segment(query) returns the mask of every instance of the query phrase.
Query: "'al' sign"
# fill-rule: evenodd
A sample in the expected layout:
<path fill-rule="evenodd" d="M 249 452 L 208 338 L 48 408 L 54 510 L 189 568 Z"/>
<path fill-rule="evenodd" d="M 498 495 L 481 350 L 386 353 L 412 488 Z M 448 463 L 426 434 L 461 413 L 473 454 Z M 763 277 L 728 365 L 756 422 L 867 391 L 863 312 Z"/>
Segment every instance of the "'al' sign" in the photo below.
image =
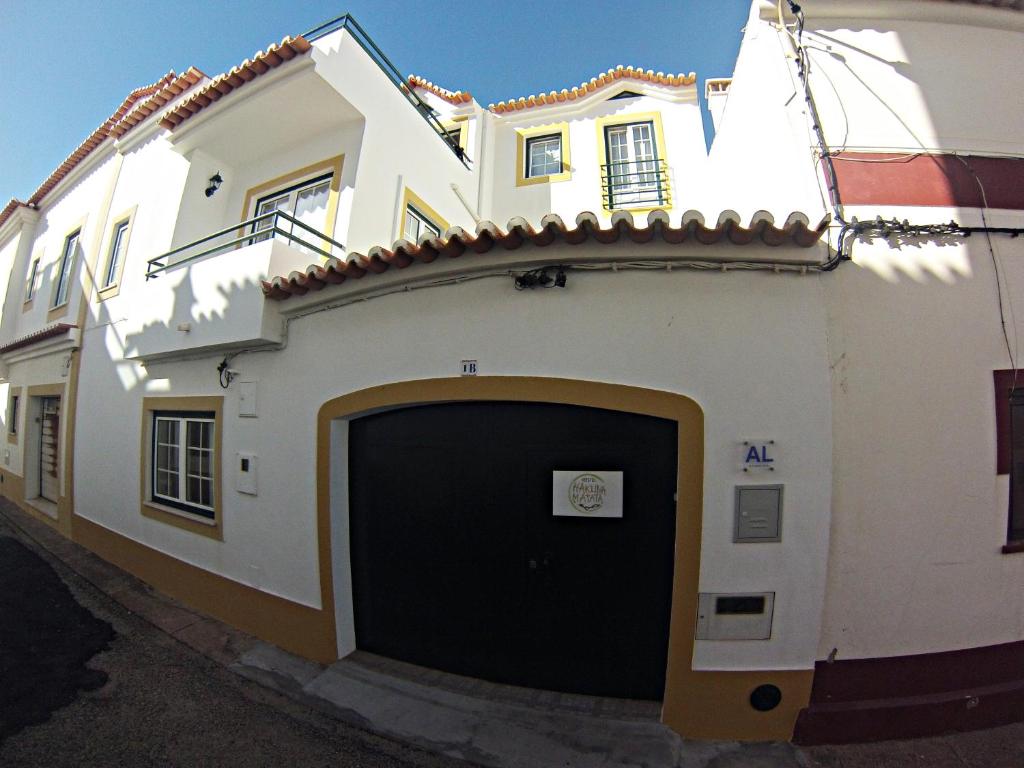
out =
<path fill-rule="evenodd" d="M 553 475 L 553 516 L 560 516 L 603 518 L 623 518 L 623 472 L 599 470 L 593 471 L 578 470 L 568 471 L 554 470 Z"/>
<path fill-rule="evenodd" d="M 775 440 L 746 440 L 741 442 L 741 465 L 744 472 L 764 470 L 775 471 Z"/>

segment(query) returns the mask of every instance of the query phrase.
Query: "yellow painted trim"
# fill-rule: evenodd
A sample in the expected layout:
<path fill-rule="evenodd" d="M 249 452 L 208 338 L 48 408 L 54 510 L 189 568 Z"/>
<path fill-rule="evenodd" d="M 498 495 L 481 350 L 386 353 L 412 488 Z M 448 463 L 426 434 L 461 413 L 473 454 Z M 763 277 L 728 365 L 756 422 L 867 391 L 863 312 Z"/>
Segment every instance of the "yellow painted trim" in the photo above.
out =
<path fill-rule="evenodd" d="M 51 528 L 57 528 L 56 521 L 29 508 L 24 499 L 24 478 L 13 472 L 7 467 L 0 467 L 0 494 L 14 503 L 20 508 L 35 519 L 45 519 Z"/>
<path fill-rule="evenodd" d="M 570 180 L 572 173 L 569 134 L 569 126 L 567 122 L 561 122 L 543 125 L 516 129 L 516 187 L 564 181 Z M 562 172 L 545 176 L 531 177 L 526 177 L 526 148 L 527 140 L 533 138 L 547 135 L 559 135 L 561 139 L 561 152 Z"/>
<path fill-rule="evenodd" d="M 437 226 L 442 236 L 451 228 L 449 222 L 441 216 L 419 196 L 407 187 L 404 187 L 401 208 L 399 231 L 395 239 L 404 238 L 408 209 L 410 205 L 422 214 L 433 224 Z"/>
<path fill-rule="evenodd" d="M 620 125 L 643 122 L 652 122 L 654 127 L 654 134 L 658 159 L 665 163 L 666 168 L 672 167 L 668 161 L 667 148 L 660 112 L 651 112 L 620 114 L 616 114 L 598 118 L 595 122 L 597 133 L 597 166 L 599 170 L 607 161 L 607 151 L 605 133 L 606 128 Z M 606 212 L 621 210 L 633 213 L 645 213 L 655 210 L 671 211 L 674 206 L 672 195 L 670 174 L 666 174 L 664 193 L 668 205 L 648 207 L 636 207 L 608 208 L 603 200 L 605 196 L 601 195 L 602 207 Z"/>
<path fill-rule="evenodd" d="M 25 409 L 25 402 L 22 396 L 22 387 L 18 386 L 11 386 L 9 389 L 9 395 L 7 409 L 7 443 L 13 445 L 18 445 L 20 431 L 18 421 L 24 421 L 23 416 Z M 13 400 L 17 396 L 19 400 L 19 411 L 12 420 L 12 412 Z M 13 432 L 11 429 L 12 425 L 14 428 Z"/>
<path fill-rule="evenodd" d="M 468 138 L 469 128 L 468 117 L 467 115 L 453 117 L 451 120 L 441 123 L 447 132 L 457 127 L 459 128 L 459 143 L 460 148 L 466 151 L 468 147 Z"/>
<path fill-rule="evenodd" d="M 74 507 L 75 487 L 74 459 L 82 349 L 86 336 L 82 334 L 79 341 L 79 347 L 71 352 L 65 406 L 67 429 L 65 434 L 66 446 L 66 496 L 60 530 L 69 538 L 73 538 L 75 517 Z M 84 329 L 89 310 L 90 300 L 95 283 L 95 271 L 105 227 L 107 226 L 114 195 L 124 163 L 124 155 L 119 153 L 115 157 L 110 179 L 100 208 L 101 212 L 92 240 L 90 251 L 86 253 L 86 261 L 77 319 L 77 326 Z"/>
<path fill-rule="evenodd" d="M 244 200 L 239 221 L 244 221 L 256 215 L 254 207 L 257 201 L 278 189 L 291 186 L 307 177 L 311 178 L 328 172 L 332 173 L 325 219 L 325 234 L 330 237 L 336 239 L 336 221 L 339 207 L 341 179 L 345 155 L 341 154 L 317 162 L 269 180 L 247 190 Z M 322 250 L 332 253 L 331 244 L 324 240 L 321 245 Z M 244 229 L 239 229 L 239 238 L 246 233 Z"/>
<path fill-rule="evenodd" d="M 85 216 L 65 232 L 61 245 L 60 256 L 55 263 L 57 268 L 53 276 L 47 321 L 47 323 L 65 316 L 68 312 L 73 294 L 75 272 L 78 264 L 78 252 L 81 251 L 84 259 L 85 247 L 82 241 L 88 216 Z M 78 230 L 78 238 L 76 252 L 72 254 L 72 261 L 69 267 L 67 292 L 65 301 L 58 305 L 53 304 L 55 299 L 59 281 L 60 265 L 68 238 Z"/>
<path fill-rule="evenodd" d="M 103 249 L 99 252 L 107 254 L 102 260 L 102 270 L 97 273 L 95 283 L 97 287 L 97 301 L 102 302 L 119 294 L 124 269 L 128 259 L 128 251 L 138 205 L 135 205 L 115 217 L 103 242 Z M 111 250 L 118 227 L 127 221 L 127 230 L 125 234 L 124 254 L 114 279 L 110 285 L 102 286 L 101 281 L 105 279 L 112 255 Z"/>
<path fill-rule="evenodd" d="M 28 400 L 35 397 L 59 397 L 61 401 L 61 432 L 58 445 L 58 486 L 62 491 L 56 503 L 58 516 L 56 521 L 32 506 L 32 499 L 23 497 L 21 505 L 34 516 L 56 528 L 64 535 L 70 537 L 71 533 L 71 513 L 73 502 L 73 495 L 71 491 L 71 480 L 73 465 L 73 447 L 69 442 L 69 436 L 74 433 L 73 413 L 69 413 L 69 403 L 72 398 L 65 383 L 52 384 L 31 385 L 26 388 L 26 409 Z M 22 469 L 24 473 L 24 463 L 28 458 L 22 453 Z"/>
<path fill-rule="evenodd" d="M 222 518 L 222 504 L 223 396 L 200 396 L 196 397 L 143 397 L 139 468 L 140 476 L 140 511 L 143 516 L 200 535 L 223 541 Z M 212 523 L 190 515 L 186 512 L 163 506 L 151 499 L 150 470 L 152 458 L 152 434 L 153 412 L 162 410 L 214 412 L 214 432 L 213 481 L 214 518 Z"/>
<path fill-rule="evenodd" d="M 572 404 L 654 416 L 678 423 L 678 452 L 675 560 L 666 685 L 662 714 L 662 721 L 687 738 L 742 740 L 783 740 L 791 737 L 797 714 L 809 701 L 813 670 L 783 671 L 693 672 L 692 662 L 699 579 L 703 501 L 704 416 L 699 404 L 682 394 L 599 382 L 533 377 L 488 377 L 482 376 L 418 380 L 378 386 L 329 400 L 319 410 L 317 424 L 317 509 L 322 601 L 325 608 L 334 605 L 331 571 L 330 483 L 332 468 L 340 457 L 331 457 L 330 423 L 337 419 L 347 419 L 388 407 L 437 402 L 488 400 Z M 763 683 L 773 683 L 783 691 L 783 703 L 771 712 L 757 712 L 748 704 L 751 690 Z"/>
<path fill-rule="evenodd" d="M 32 275 L 33 282 L 31 297 L 23 300 L 22 311 L 24 313 L 30 311 L 34 304 L 34 300 L 39 291 L 41 278 L 40 270 L 43 264 L 43 257 L 45 254 L 45 247 L 40 247 L 29 261 L 29 270 L 28 275 L 32 274 L 32 263 L 35 262 L 36 266 L 34 275 Z M 27 274 L 23 284 L 23 295 L 28 294 L 29 283 Z"/>
<path fill-rule="evenodd" d="M 333 607 L 328 610 L 312 608 L 253 588 L 185 562 L 119 534 L 82 517 L 75 518 L 74 540 L 120 568 L 143 580 L 160 591 L 194 608 L 291 652 L 324 664 L 337 660 L 336 645 L 333 639 Z"/>
<path fill-rule="evenodd" d="M 54 384 L 32 385 L 27 387 L 27 397 L 54 397 L 59 396 L 63 397 L 65 394 L 65 384 Z"/>

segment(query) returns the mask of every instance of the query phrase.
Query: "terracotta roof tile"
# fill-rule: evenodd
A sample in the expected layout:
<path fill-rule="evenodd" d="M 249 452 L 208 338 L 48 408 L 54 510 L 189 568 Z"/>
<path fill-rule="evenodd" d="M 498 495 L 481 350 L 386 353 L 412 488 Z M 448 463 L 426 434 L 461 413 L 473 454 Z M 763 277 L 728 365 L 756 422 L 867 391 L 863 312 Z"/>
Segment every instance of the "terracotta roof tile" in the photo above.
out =
<path fill-rule="evenodd" d="M 15 198 L 12 198 L 0 211 L 0 227 L 9 218 L 17 208 L 22 207 L 33 209 L 36 207 Z"/>
<path fill-rule="evenodd" d="M 195 67 L 190 67 L 187 71 L 168 81 L 151 95 L 146 101 L 139 103 L 126 115 L 110 129 L 110 134 L 116 138 L 121 138 L 160 108 L 175 100 L 199 83 L 206 75 Z M 168 77 L 174 76 L 172 71 Z"/>
<path fill-rule="evenodd" d="M 220 75 L 195 94 L 164 115 L 159 125 L 173 131 L 186 120 L 223 96 L 290 60 L 309 52 L 312 46 L 305 38 L 298 36 L 293 38 L 287 36 L 278 44 L 272 44 L 264 51 L 257 52 L 251 60 L 247 59 L 229 71 Z"/>
<path fill-rule="evenodd" d="M 611 227 L 603 229 L 595 213 L 585 212 L 576 217 L 576 228 L 569 229 L 560 217 L 552 213 L 542 218 L 540 229 L 535 229 L 521 217 L 510 220 L 505 231 L 489 221 L 480 222 L 474 235 L 456 226 L 448 231 L 444 238 L 425 237 L 415 244 L 400 240 L 390 248 L 372 247 L 367 255 L 353 254 L 346 261 L 334 257 L 323 264 L 312 264 L 303 272 L 297 271 L 262 282 L 263 293 L 270 299 L 282 300 L 370 274 L 384 272 L 391 268 L 403 269 L 414 263 L 429 263 L 442 256 L 453 258 L 468 253 L 484 254 L 498 246 L 503 251 L 514 250 L 529 242 L 540 248 L 561 241 L 572 246 L 592 240 L 603 245 L 626 239 L 638 244 L 659 240 L 670 245 L 682 245 L 688 242 L 707 245 L 723 242 L 744 245 L 756 241 L 767 246 L 792 245 L 809 248 L 819 241 L 830 221 L 827 216 L 813 229 L 809 228 L 807 216 L 792 213 L 781 228 L 775 226 L 773 217 L 767 212 L 757 212 L 747 227 L 741 225 L 738 214 L 725 210 L 713 227 L 706 226 L 702 216 L 693 210 L 684 214 L 680 227 L 672 227 L 665 211 L 652 211 L 643 226 L 637 226 L 629 212 L 617 212 L 612 216 Z"/>
<path fill-rule="evenodd" d="M 33 345 L 40 342 L 60 335 L 70 330 L 77 328 L 75 324 L 62 323 L 58 323 L 22 337 L 0 347 L 0 354 L 4 354 L 10 352 Z"/>
<path fill-rule="evenodd" d="M 620 65 L 582 83 L 578 87 L 523 97 L 488 105 L 491 111 L 498 114 L 513 112 L 528 108 L 549 105 L 578 99 L 618 80 L 629 79 L 665 86 L 678 87 L 693 85 L 696 81 L 695 73 L 674 75 Z"/>
<path fill-rule="evenodd" d="M 87 137 L 47 178 L 25 202 L 19 204 L 28 207 L 37 207 L 46 195 L 55 187 L 76 167 L 111 135 L 112 128 L 123 120 L 133 109 L 138 102 L 166 87 L 177 78 L 172 70 L 155 83 L 136 89 L 129 94 L 115 112 Z M 4 223 L 17 206 L 10 203 L 0 213 L 0 226 Z"/>
<path fill-rule="evenodd" d="M 443 88 L 416 75 L 409 75 L 407 80 L 410 87 L 424 89 L 434 94 L 440 98 L 453 104 L 457 105 L 470 102 L 474 99 L 470 93 L 462 91 L 453 91 Z"/>

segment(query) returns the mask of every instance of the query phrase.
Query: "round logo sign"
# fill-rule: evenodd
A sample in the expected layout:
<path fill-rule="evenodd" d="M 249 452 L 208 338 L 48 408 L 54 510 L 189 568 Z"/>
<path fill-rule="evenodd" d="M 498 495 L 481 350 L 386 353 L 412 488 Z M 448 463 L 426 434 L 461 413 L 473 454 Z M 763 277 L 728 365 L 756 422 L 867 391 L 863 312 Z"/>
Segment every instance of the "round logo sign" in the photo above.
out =
<path fill-rule="evenodd" d="M 569 501 L 573 508 L 583 514 L 592 514 L 600 510 L 604 504 L 607 490 L 604 480 L 598 475 L 591 473 L 584 473 L 575 477 L 569 485 L 568 494 Z"/>

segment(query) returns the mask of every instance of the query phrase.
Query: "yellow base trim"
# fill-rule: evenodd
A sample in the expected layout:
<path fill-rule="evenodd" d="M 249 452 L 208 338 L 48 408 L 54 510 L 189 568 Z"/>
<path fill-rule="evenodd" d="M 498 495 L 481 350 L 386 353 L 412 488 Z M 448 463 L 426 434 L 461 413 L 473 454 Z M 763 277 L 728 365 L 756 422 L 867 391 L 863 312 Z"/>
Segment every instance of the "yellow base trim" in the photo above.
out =
<path fill-rule="evenodd" d="M 102 558 L 148 583 L 160 591 L 196 609 L 291 652 L 324 664 L 330 663 L 337 659 L 333 628 L 333 610 L 314 609 L 258 590 L 204 570 L 139 543 L 76 515 L 74 519 L 73 540 L 91 550 Z"/>
<path fill-rule="evenodd" d="M 677 675 L 677 685 L 668 690 L 663 704 L 662 722 L 691 740 L 787 741 L 791 739 L 799 711 L 809 705 L 814 670 L 718 671 L 697 672 L 689 670 Z M 778 707 L 768 712 L 759 712 L 750 705 L 750 695 L 759 685 L 772 684 L 782 691 L 782 699 Z"/>

